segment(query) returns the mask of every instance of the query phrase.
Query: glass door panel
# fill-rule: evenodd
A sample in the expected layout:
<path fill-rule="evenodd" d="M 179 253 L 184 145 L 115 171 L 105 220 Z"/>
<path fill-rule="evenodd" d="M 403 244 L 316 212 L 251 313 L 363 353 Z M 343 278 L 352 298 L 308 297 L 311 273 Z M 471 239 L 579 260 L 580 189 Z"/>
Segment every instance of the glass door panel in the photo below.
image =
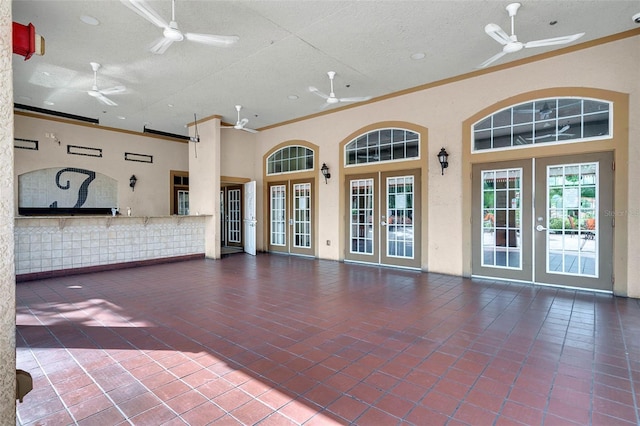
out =
<path fill-rule="evenodd" d="M 374 178 L 356 179 L 350 181 L 350 204 L 351 220 L 349 228 L 350 232 L 350 252 L 354 254 L 363 255 L 374 255 L 374 239 Z"/>
<path fill-rule="evenodd" d="M 229 189 L 227 192 L 227 242 L 230 244 L 241 244 L 241 227 L 242 223 L 241 200 L 241 193 L 240 189 Z"/>
<path fill-rule="evenodd" d="M 189 215 L 189 191 L 187 190 L 178 190 L 177 192 L 178 208 L 178 215 Z"/>
<path fill-rule="evenodd" d="M 421 269 L 421 187 L 421 170 L 407 170 L 395 172 L 387 172 L 381 173 L 381 180 L 384 184 L 383 193 L 380 198 L 384 204 L 384 213 L 381 243 L 381 263 L 385 265 Z"/>
<path fill-rule="evenodd" d="M 402 176 L 398 177 L 390 177 L 386 179 L 387 201 L 386 209 L 387 213 L 386 240 L 386 256 L 391 257 L 414 259 L 414 254 L 413 246 L 414 240 L 414 228 L 413 224 L 414 216 L 414 180 L 413 176 Z"/>
<path fill-rule="evenodd" d="M 311 248 L 311 183 L 303 183 L 301 184 L 294 184 L 293 188 L 294 198 L 294 229 L 293 233 L 294 239 L 294 247 L 301 248 Z"/>
<path fill-rule="evenodd" d="M 522 214 L 520 196 L 521 192 L 522 168 L 513 168 L 511 169 L 503 169 L 483 170 L 482 175 L 482 228 L 480 237 L 482 242 L 482 266 L 489 267 L 498 267 L 518 269 L 522 269 L 522 224 L 521 220 Z"/>
<path fill-rule="evenodd" d="M 221 240 L 221 246 L 223 247 L 227 245 L 226 234 L 227 227 L 226 226 L 226 219 L 225 196 L 225 192 L 223 188 L 220 192 L 220 218 Z"/>
<path fill-rule="evenodd" d="M 528 281 L 532 281 L 532 242 L 531 219 L 532 209 L 531 160 L 473 165 L 472 181 L 472 274 L 476 276 L 493 277 L 506 279 Z"/>
<path fill-rule="evenodd" d="M 379 210 L 378 182 L 379 178 L 378 173 L 372 174 L 347 176 L 345 189 L 346 197 L 346 207 L 348 211 L 346 226 L 346 233 L 345 260 L 380 264 L 378 244 L 381 220 Z"/>
<path fill-rule="evenodd" d="M 536 165 L 537 184 L 541 196 L 536 199 L 536 229 L 536 258 L 541 260 L 536 264 L 536 282 L 594 289 L 612 290 L 613 258 L 613 228 L 611 218 L 606 218 L 602 212 L 613 210 L 613 173 L 611 169 L 612 153 L 597 153 L 537 160 Z"/>
<path fill-rule="evenodd" d="M 313 204 L 314 182 L 306 180 L 290 181 L 289 187 L 292 198 L 289 202 L 291 213 L 291 228 L 289 245 L 291 254 L 311 256 L 315 256 L 314 227 L 314 215 Z"/>
<path fill-rule="evenodd" d="M 286 247 L 286 185 L 272 185 L 270 188 L 270 250 L 282 251 L 282 247 Z M 275 247 L 281 247 L 278 249 Z"/>

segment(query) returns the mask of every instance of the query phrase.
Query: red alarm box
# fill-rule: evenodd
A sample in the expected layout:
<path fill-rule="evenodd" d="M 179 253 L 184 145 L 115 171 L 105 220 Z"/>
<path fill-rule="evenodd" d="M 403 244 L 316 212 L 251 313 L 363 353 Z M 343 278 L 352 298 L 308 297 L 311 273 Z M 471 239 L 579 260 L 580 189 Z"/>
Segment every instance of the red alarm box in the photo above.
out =
<path fill-rule="evenodd" d="M 14 22 L 12 26 L 13 36 L 13 53 L 24 56 L 27 61 L 34 53 L 38 55 L 44 55 L 45 47 L 44 38 L 36 33 L 33 24 L 24 25 Z"/>

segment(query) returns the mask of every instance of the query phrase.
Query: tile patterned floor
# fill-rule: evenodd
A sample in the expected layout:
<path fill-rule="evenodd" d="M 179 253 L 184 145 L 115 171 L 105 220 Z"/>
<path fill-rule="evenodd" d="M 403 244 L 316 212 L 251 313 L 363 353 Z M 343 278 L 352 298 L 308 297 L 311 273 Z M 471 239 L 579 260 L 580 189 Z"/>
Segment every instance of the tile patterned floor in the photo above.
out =
<path fill-rule="evenodd" d="M 456 277 L 265 254 L 257 256 L 235 255 L 219 261 L 199 260 L 21 283 L 17 285 L 17 366 L 33 374 L 35 388 L 17 408 L 20 425 L 238 425 L 334 425 L 639 425 L 640 387 L 640 301 L 586 292 L 486 281 L 472 281 Z"/>

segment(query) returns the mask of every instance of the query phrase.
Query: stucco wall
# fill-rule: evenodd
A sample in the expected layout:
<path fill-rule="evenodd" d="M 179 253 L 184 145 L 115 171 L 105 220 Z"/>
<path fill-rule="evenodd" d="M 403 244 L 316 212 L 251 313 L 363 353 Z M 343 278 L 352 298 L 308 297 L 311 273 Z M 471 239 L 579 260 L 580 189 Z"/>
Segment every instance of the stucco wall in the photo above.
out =
<path fill-rule="evenodd" d="M 118 181 L 118 200 L 121 212 L 126 214 L 127 207 L 131 207 L 133 216 L 161 216 L 170 214 L 170 170 L 188 170 L 188 151 L 186 143 L 172 141 L 123 132 L 105 130 L 99 127 L 71 124 L 57 120 L 15 114 L 15 138 L 38 141 L 39 150 L 15 149 L 15 177 L 27 172 L 52 167 L 73 167 L 91 170 L 108 176 Z M 79 155 L 71 155 L 67 153 L 67 145 L 71 145 L 102 149 L 102 158 Z M 153 156 L 153 163 L 125 161 L 124 152 Z M 129 186 L 129 179 L 133 174 L 138 178 L 134 192 Z M 55 135 L 59 144 L 52 138 L 46 137 L 46 133 Z M 16 187 L 15 196 L 17 214 L 18 192 Z"/>
<path fill-rule="evenodd" d="M 393 120 L 406 121 L 428 128 L 428 139 L 423 156 L 428 184 L 426 203 L 429 221 L 423 235 L 428 235 L 422 261 L 423 267 L 431 271 L 460 275 L 465 271 L 462 254 L 471 237 L 463 232 L 463 221 L 468 220 L 468 214 L 462 211 L 463 187 L 472 178 L 462 174 L 462 122 L 477 112 L 504 99 L 523 93 L 555 87 L 584 87 L 605 89 L 630 94 L 629 158 L 638 159 L 640 140 L 640 48 L 640 37 L 637 36 L 494 72 L 484 72 L 447 84 L 314 118 L 261 132 L 257 137 L 257 157 L 260 158 L 274 146 L 286 140 L 303 138 L 319 146 L 319 160 L 331 165 L 333 177 L 328 185 L 318 185 L 323 206 L 337 206 L 343 184 L 339 171 L 339 144 L 349 134 L 372 123 Z M 341 239 L 337 225 L 342 220 L 338 209 L 320 207 L 318 241 Z M 637 226 L 630 226 L 628 240 L 629 261 L 627 268 L 629 278 L 640 274 L 640 232 Z M 441 147 L 445 147 L 450 154 L 448 170 L 441 177 L 436 155 Z M 628 212 L 640 212 L 640 198 L 634 190 L 626 189 L 622 196 L 628 197 Z M 628 168 L 629 182 L 640 182 L 640 167 L 637 161 L 629 161 Z M 337 245 L 322 248 L 321 256 L 333 259 L 343 258 Z M 619 293 L 636 297 L 640 296 L 640 283 L 629 282 L 629 286 Z M 626 180 L 615 184 L 627 186 Z"/>
<path fill-rule="evenodd" d="M 11 19 L 11 2 L 1 1 L 0 6 L 0 164 L 0 231 L 0 292 L 2 296 L 0 300 L 0 418 L 4 424 L 16 424 L 15 398 L 16 384 L 15 374 L 16 362 L 15 315 L 15 280 L 14 257 L 14 221 L 13 188 L 14 184 L 13 167 L 13 115 L 12 60 L 11 40 L 12 36 Z"/>

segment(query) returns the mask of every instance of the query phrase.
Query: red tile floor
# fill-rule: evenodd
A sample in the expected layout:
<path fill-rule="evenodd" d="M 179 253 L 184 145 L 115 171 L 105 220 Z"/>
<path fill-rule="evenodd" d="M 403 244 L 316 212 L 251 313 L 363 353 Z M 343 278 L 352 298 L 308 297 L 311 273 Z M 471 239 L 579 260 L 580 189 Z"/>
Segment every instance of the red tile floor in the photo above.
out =
<path fill-rule="evenodd" d="M 457 277 L 265 254 L 256 256 L 234 255 L 221 260 L 198 260 L 28 282 L 17 284 L 17 367 L 32 373 L 35 388 L 18 407 L 18 423 L 24 425 L 232 425 L 319 425 L 342 424 L 373 425 L 639 425 L 640 387 L 640 301 L 581 291 L 465 279 Z"/>

